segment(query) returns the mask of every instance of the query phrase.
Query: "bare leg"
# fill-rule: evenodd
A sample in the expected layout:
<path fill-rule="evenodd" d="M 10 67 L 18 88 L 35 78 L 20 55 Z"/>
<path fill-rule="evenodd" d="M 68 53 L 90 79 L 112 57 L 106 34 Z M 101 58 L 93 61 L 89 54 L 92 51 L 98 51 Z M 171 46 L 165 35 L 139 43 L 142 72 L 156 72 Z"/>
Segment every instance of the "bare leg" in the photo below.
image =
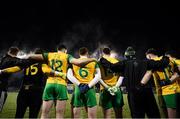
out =
<path fill-rule="evenodd" d="M 111 108 L 109 109 L 105 109 L 107 110 L 103 109 L 104 118 L 109 118 L 110 119 L 111 117 Z"/>
<path fill-rule="evenodd" d="M 94 118 L 98 117 L 97 116 L 97 106 L 93 106 L 95 107 L 90 107 L 92 108 L 88 107 L 88 117 L 89 119 Z"/>
<path fill-rule="evenodd" d="M 168 114 L 168 118 L 176 118 L 176 109 L 171 108 L 167 108 Z"/>
<path fill-rule="evenodd" d="M 66 100 L 61 100 L 63 101 L 57 100 L 56 103 L 56 118 L 64 118 L 64 114 L 66 107 Z"/>
<path fill-rule="evenodd" d="M 42 108 L 42 110 L 41 119 L 44 119 L 49 117 L 49 112 L 53 104 L 53 100 L 48 100 L 50 101 L 43 101 Z"/>
<path fill-rule="evenodd" d="M 80 118 L 81 107 L 74 107 L 73 110 L 74 118 Z"/>

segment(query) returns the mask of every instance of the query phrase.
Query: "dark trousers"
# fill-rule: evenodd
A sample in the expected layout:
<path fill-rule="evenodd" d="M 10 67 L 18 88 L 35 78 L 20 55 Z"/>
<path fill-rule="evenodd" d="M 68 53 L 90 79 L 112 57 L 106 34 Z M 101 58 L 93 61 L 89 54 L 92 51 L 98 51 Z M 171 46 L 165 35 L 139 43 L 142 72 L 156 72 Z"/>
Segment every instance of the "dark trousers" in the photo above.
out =
<path fill-rule="evenodd" d="M 128 101 L 131 113 L 132 118 L 145 118 L 145 114 L 146 114 L 148 118 L 160 118 L 160 115 L 157 103 L 156 102 L 154 95 L 151 89 L 145 88 L 144 89 L 138 90 L 129 91 L 128 94 Z"/>
<path fill-rule="evenodd" d="M 41 107 L 42 101 L 42 94 L 43 90 L 29 90 L 21 89 L 18 94 L 17 99 L 17 105 L 15 118 L 23 118 L 26 111 L 27 107 L 29 107 L 29 118 L 37 118 Z"/>
<path fill-rule="evenodd" d="M 4 105 L 7 98 L 7 91 L 0 90 L 0 113 L 2 110 Z"/>

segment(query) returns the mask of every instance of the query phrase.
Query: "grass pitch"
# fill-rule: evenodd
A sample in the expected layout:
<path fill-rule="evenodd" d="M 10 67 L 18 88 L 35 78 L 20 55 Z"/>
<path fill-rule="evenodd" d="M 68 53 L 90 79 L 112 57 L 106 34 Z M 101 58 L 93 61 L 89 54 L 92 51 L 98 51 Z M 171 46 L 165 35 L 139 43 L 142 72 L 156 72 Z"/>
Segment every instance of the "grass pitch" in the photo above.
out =
<path fill-rule="evenodd" d="M 14 118 L 15 116 L 16 108 L 16 104 L 17 92 L 9 92 L 8 95 L 7 99 L 2 112 L 0 114 L 0 118 Z M 123 113 L 123 118 L 131 118 L 129 109 L 127 100 L 127 96 L 125 93 L 123 96 L 124 100 Z M 67 101 L 65 113 L 65 118 L 71 118 L 71 106 L 70 104 L 71 94 L 69 94 L 69 100 Z M 102 110 L 100 106 L 97 106 L 97 118 L 103 118 L 103 115 Z M 55 112 L 54 108 L 52 108 L 50 113 L 50 117 L 53 118 L 55 118 Z M 83 118 L 87 118 L 87 115 L 83 108 L 81 112 L 81 117 Z M 28 108 L 27 110 L 24 117 L 27 118 L 28 118 L 29 110 Z M 99 104 L 99 95 L 97 92 L 97 101 Z M 112 111 L 112 118 L 116 117 L 115 116 L 113 110 Z M 41 111 L 39 114 L 39 118 L 41 113 Z M 164 117 L 163 114 L 162 117 Z"/>
<path fill-rule="evenodd" d="M 15 117 L 16 107 L 16 103 L 17 93 L 15 92 L 9 92 L 8 95 L 7 99 L 2 112 L 0 114 L 0 118 L 13 118 Z M 130 118 L 130 114 L 127 101 L 127 97 L 125 93 L 124 96 L 124 101 L 125 105 L 123 107 L 123 117 L 128 118 Z M 71 118 L 71 108 L 70 104 L 71 94 L 69 94 L 69 100 L 67 102 L 65 114 L 65 118 Z M 98 106 L 97 109 L 97 118 L 103 118 L 103 115 L 102 110 L 100 106 Z M 53 118 L 55 117 L 55 112 L 54 108 L 52 108 L 50 113 L 50 117 Z M 81 112 L 82 117 L 81 115 L 82 118 L 86 118 L 87 116 L 87 115 L 83 108 Z M 27 110 L 24 117 L 27 118 L 28 118 L 28 114 L 29 110 L 28 108 Z M 97 92 L 97 100 L 99 104 L 99 95 Z M 113 109 L 112 111 L 112 118 L 116 117 L 114 115 Z M 39 118 L 41 113 L 41 111 L 39 114 Z"/>

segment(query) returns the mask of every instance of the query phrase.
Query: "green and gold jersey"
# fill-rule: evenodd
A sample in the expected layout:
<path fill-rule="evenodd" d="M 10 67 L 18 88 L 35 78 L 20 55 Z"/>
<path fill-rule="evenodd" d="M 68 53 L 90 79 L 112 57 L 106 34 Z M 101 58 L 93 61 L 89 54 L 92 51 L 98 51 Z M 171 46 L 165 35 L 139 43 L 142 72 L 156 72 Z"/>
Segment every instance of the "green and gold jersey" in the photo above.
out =
<path fill-rule="evenodd" d="M 180 79 L 179 77 L 176 81 L 178 85 L 177 87 L 177 91 L 175 92 L 180 93 Z M 180 66 L 180 59 L 175 59 L 174 61 L 175 65 Z"/>
<path fill-rule="evenodd" d="M 74 75 L 80 83 L 83 83 L 88 84 L 92 79 L 93 81 L 94 76 L 96 72 L 96 70 L 94 69 L 99 68 L 98 64 L 96 62 L 92 62 L 90 63 L 89 63 L 86 65 L 82 67 L 81 67 L 74 65 L 73 64 L 73 69 Z M 81 58 L 79 59 L 83 59 L 85 58 Z"/>
<path fill-rule="evenodd" d="M 117 82 L 119 77 L 119 74 L 115 73 L 112 72 L 101 67 L 101 73 L 102 79 L 107 85 L 112 86 L 116 85 Z M 120 62 L 115 58 L 110 57 L 106 56 L 104 56 L 102 57 L 108 60 L 108 61 L 114 64 L 115 63 Z M 100 88 L 101 90 L 105 88 L 103 86 L 102 85 Z"/>
<path fill-rule="evenodd" d="M 175 94 L 177 89 L 177 82 L 172 83 L 172 84 L 160 87 L 158 81 L 166 80 L 170 79 L 170 78 L 173 74 L 173 72 L 174 64 L 171 60 L 170 63 L 168 67 L 163 69 L 164 70 L 160 70 L 153 72 L 153 75 L 154 79 L 157 92 L 158 95 L 162 95 L 160 94 L 164 95 Z M 162 58 L 160 57 L 156 58 L 153 59 L 155 60 L 159 60 Z"/>
<path fill-rule="evenodd" d="M 52 69 L 56 71 L 58 71 L 66 74 L 67 72 L 68 65 L 71 59 L 72 59 L 74 58 L 70 55 L 62 52 L 52 52 L 48 53 L 44 53 L 43 56 L 45 60 L 46 60 L 48 64 L 51 68 Z M 61 84 L 66 86 L 67 84 L 67 80 L 64 79 L 60 77 L 49 76 L 47 80 L 47 83 L 54 83 Z"/>

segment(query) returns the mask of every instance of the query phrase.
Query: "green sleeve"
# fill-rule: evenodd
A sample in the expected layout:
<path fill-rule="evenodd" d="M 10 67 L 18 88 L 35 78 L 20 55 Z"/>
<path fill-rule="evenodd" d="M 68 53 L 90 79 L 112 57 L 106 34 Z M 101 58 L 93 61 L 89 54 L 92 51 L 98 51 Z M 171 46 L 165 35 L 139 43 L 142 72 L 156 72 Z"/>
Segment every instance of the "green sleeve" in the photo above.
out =
<path fill-rule="evenodd" d="M 72 55 L 68 54 L 68 60 L 69 64 L 74 57 Z"/>
<path fill-rule="evenodd" d="M 96 68 L 100 68 L 98 64 L 99 63 L 96 63 L 95 68 L 96 70 Z"/>
<path fill-rule="evenodd" d="M 42 55 L 45 61 L 48 61 L 48 53 L 42 53 Z"/>

